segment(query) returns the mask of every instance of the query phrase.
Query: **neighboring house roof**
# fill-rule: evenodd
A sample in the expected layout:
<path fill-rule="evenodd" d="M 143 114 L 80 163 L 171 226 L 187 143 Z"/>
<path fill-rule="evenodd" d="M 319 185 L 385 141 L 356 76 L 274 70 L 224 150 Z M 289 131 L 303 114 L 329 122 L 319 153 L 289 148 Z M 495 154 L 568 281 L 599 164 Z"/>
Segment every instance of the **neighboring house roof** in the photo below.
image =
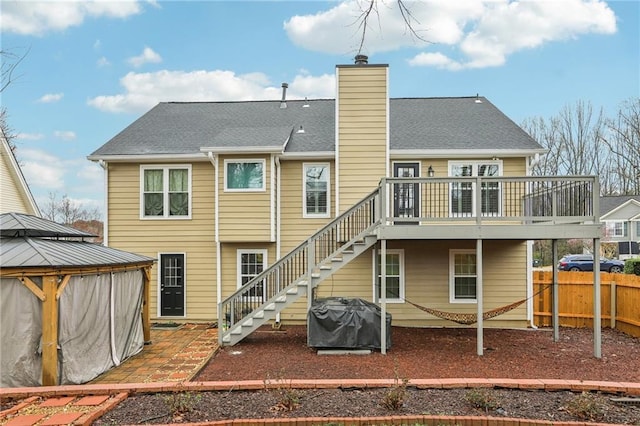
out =
<path fill-rule="evenodd" d="M 34 216 L 14 213 L 0 214 L 0 257 L 2 261 L 1 268 L 20 268 L 47 267 L 52 268 L 75 267 L 97 267 L 144 263 L 153 263 L 155 259 L 79 240 L 61 240 L 57 238 L 71 238 L 86 237 L 92 235 Z"/>
<path fill-rule="evenodd" d="M 200 154 L 204 151 L 223 152 L 283 152 L 287 154 L 324 153 L 334 154 L 335 150 L 335 100 L 329 99 L 311 100 L 286 100 L 287 108 L 281 108 L 281 101 L 211 102 L 170 102 L 157 105 L 89 156 L 91 160 L 114 159 L 118 156 L 189 155 Z M 500 153 L 544 153 L 544 149 L 522 129 L 500 111 L 484 97 L 458 97 L 454 98 L 390 98 L 389 113 L 390 150 L 401 152 L 441 152 L 451 155 L 453 151 L 468 152 L 472 150 Z"/>
<path fill-rule="evenodd" d="M 14 211 L 40 216 L 40 211 L 30 190 L 19 165 L 5 135 L 3 130 L 0 128 L 0 192 L 2 195 L 0 206 L 0 213 Z"/>
<path fill-rule="evenodd" d="M 628 205 L 633 204 L 637 206 L 640 210 L 640 195 L 636 196 L 630 195 L 624 196 L 604 196 L 600 197 L 599 203 L 600 209 L 600 214 L 601 220 L 605 220 L 609 217 L 615 214 L 615 212 L 623 208 Z M 627 217 L 623 219 L 628 220 Z"/>

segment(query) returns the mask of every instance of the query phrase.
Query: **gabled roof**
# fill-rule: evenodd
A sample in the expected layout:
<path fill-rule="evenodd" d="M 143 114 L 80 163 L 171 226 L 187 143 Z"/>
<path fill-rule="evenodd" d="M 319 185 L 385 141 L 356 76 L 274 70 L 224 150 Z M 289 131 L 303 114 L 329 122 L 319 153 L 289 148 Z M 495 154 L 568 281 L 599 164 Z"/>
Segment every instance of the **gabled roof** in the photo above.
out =
<path fill-rule="evenodd" d="M 93 235 L 34 216 L 14 213 L 0 214 L 0 257 L 2 261 L 1 268 L 32 268 L 97 267 L 145 263 L 151 263 L 156 260 L 149 257 L 123 251 L 88 242 L 77 240 L 61 240 L 57 238 L 91 237 Z"/>
<path fill-rule="evenodd" d="M 25 179 L 21 169 L 9 144 L 3 129 L 0 128 L 0 156 L 2 157 L 0 167 L 7 166 L 8 180 L 6 175 L 0 179 L 1 193 L 8 194 L 14 190 L 18 193 L 22 200 L 26 209 L 25 213 L 34 214 L 39 216 L 41 214 L 30 189 Z M 14 188 L 9 188 L 8 185 L 14 185 Z M 4 170 L 2 174 L 4 175 Z"/>
<path fill-rule="evenodd" d="M 221 152 L 280 152 L 295 154 L 335 152 L 335 100 L 329 99 L 289 100 L 286 108 L 281 108 L 281 101 L 214 102 L 170 102 L 157 105 L 89 156 L 92 160 L 115 159 L 119 156 L 198 155 L 204 151 Z M 458 97 L 454 98 L 390 98 L 390 149 L 404 152 L 457 150 L 464 151 L 477 150 L 494 151 L 497 155 L 501 150 L 526 154 L 545 151 L 522 129 L 500 111 L 484 97 Z"/>
<path fill-rule="evenodd" d="M 623 196 L 601 196 L 599 201 L 600 209 L 600 214 L 601 220 L 605 220 L 607 216 L 611 215 L 625 206 L 631 204 L 636 204 L 640 209 L 640 195 L 636 196 L 632 195 L 627 195 Z"/>

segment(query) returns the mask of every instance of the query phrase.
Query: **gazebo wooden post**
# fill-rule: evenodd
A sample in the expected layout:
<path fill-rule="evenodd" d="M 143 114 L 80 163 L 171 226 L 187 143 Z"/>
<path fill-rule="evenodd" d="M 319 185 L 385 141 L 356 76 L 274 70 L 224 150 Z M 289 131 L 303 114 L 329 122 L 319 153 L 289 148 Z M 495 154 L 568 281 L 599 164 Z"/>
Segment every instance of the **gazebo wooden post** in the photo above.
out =
<path fill-rule="evenodd" d="M 58 384 L 58 303 L 56 296 L 58 285 L 58 276 L 43 276 L 43 290 L 45 298 L 42 307 L 42 386 L 54 386 Z"/>
<path fill-rule="evenodd" d="M 144 344 L 151 344 L 150 327 L 150 319 L 149 308 L 150 292 L 151 270 L 151 266 L 147 266 L 142 269 L 143 275 L 143 303 L 142 310 L 143 330 Z"/>

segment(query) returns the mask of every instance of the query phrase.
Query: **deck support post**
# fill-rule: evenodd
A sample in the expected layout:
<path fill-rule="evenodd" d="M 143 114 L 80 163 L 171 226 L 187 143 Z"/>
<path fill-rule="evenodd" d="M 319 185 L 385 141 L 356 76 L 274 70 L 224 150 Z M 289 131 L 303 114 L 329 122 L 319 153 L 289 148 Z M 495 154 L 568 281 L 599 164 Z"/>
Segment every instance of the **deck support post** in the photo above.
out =
<path fill-rule="evenodd" d="M 552 312 L 553 341 L 558 343 L 559 339 L 559 296 L 558 273 L 558 253 L 557 240 L 553 238 L 552 243 Z"/>
<path fill-rule="evenodd" d="M 601 350 L 601 287 L 600 260 L 600 238 L 593 238 L 593 274 L 594 278 L 593 287 L 594 309 L 593 321 L 594 339 L 594 357 L 599 359 L 602 357 Z"/>
<path fill-rule="evenodd" d="M 384 356 L 387 350 L 386 345 L 386 265 L 387 261 L 386 256 L 387 243 L 386 239 L 382 239 L 381 244 L 380 257 L 381 261 L 380 272 L 380 294 L 381 316 L 381 352 Z"/>
<path fill-rule="evenodd" d="M 481 357 L 483 354 L 483 282 L 483 270 L 482 266 L 483 262 L 483 242 L 481 238 L 476 241 L 476 289 L 477 311 L 477 354 Z"/>

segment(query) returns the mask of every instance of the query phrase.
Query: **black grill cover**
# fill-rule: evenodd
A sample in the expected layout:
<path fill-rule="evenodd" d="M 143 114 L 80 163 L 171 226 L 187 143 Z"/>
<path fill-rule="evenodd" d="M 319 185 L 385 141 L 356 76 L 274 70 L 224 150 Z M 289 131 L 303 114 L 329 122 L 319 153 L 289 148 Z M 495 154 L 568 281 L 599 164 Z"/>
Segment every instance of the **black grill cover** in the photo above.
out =
<path fill-rule="evenodd" d="M 381 349 L 381 311 L 380 307 L 363 299 L 353 298 L 329 297 L 331 298 L 321 298 L 314 301 L 308 315 L 307 323 L 308 339 L 308 346 L 316 348 L 371 349 Z M 386 313 L 386 348 L 391 348 L 391 314 Z"/>

